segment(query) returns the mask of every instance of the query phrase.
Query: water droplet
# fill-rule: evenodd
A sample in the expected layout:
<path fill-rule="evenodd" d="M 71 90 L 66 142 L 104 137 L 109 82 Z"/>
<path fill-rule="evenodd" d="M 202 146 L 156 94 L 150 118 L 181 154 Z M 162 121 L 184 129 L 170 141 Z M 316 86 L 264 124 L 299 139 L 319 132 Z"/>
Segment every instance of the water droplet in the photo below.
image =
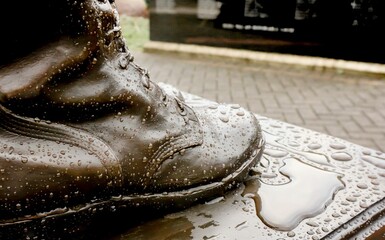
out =
<path fill-rule="evenodd" d="M 358 183 L 357 186 L 358 188 L 363 189 L 367 189 L 368 187 L 366 184 L 362 183 Z"/>
<path fill-rule="evenodd" d="M 292 141 L 288 142 L 288 145 L 291 147 L 298 147 L 302 146 L 298 143 L 299 142 Z"/>
<path fill-rule="evenodd" d="M 21 162 L 25 164 L 26 163 L 28 162 L 28 158 L 24 156 L 21 157 Z"/>
<path fill-rule="evenodd" d="M 316 233 L 312 230 L 310 230 L 306 232 L 308 233 L 306 234 L 310 235 L 314 235 Z"/>
<path fill-rule="evenodd" d="M 356 202 L 357 200 L 357 198 L 353 197 L 347 197 L 346 200 L 350 202 Z"/>
<path fill-rule="evenodd" d="M 330 147 L 337 150 L 341 150 L 346 148 L 346 146 L 344 144 L 336 142 L 333 143 L 332 144 L 331 142 Z"/>
<path fill-rule="evenodd" d="M 236 115 L 240 116 L 244 116 L 245 114 L 245 112 L 241 110 L 237 112 Z"/>
<path fill-rule="evenodd" d="M 371 184 L 375 185 L 379 185 L 381 183 L 377 180 L 373 180 L 372 179 Z"/>
<path fill-rule="evenodd" d="M 340 214 L 335 212 L 336 213 L 334 213 L 331 215 L 335 218 L 342 216 Z"/>
<path fill-rule="evenodd" d="M 317 143 L 312 143 L 308 145 L 308 148 L 312 150 L 316 150 L 321 148 L 323 146 Z"/>
<path fill-rule="evenodd" d="M 290 237 L 294 237 L 296 234 L 292 231 L 291 231 L 287 233 L 287 236 Z"/>
<path fill-rule="evenodd" d="M 360 202 L 360 204 L 359 204 L 361 208 L 367 208 L 370 206 L 365 202 Z"/>
<path fill-rule="evenodd" d="M 306 224 L 312 227 L 318 227 L 319 226 L 316 222 L 312 221 L 308 221 L 307 223 L 306 221 Z"/>
<path fill-rule="evenodd" d="M 219 115 L 219 119 L 223 122 L 225 123 L 229 122 L 229 117 L 227 116 L 222 116 L 224 115 L 220 116 Z"/>
<path fill-rule="evenodd" d="M 334 159 L 338 161 L 348 161 L 352 160 L 352 156 L 349 154 L 345 152 L 336 152 L 334 153 L 330 156 Z"/>

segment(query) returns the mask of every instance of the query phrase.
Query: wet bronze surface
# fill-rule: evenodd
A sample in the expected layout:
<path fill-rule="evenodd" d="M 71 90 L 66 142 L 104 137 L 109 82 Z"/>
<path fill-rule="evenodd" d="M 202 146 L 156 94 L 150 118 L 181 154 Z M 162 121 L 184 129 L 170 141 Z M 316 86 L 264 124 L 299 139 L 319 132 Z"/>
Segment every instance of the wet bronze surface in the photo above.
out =
<path fill-rule="evenodd" d="M 2 46 L 10 46 L 1 62 L 0 79 L 0 239 L 46 238 L 77 239 L 187 239 L 277 239 L 281 238 L 306 239 L 339 239 L 357 234 L 368 235 L 382 227 L 385 189 L 385 154 L 357 146 L 339 139 L 253 114 L 235 104 L 218 104 L 151 81 L 147 71 L 136 65 L 121 36 L 118 15 L 113 1 L 84 0 L 73 2 L 68 1 L 24 5 L 36 11 L 64 11 L 47 26 L 47 39 L 40 34 L 29 44 L 17 30 L 8 29 L 16 34 L 13 39 L 3 39 Z M 23 43 L 15 54 L 12 50 L 19 41 Z M 42 21 L 40 15 L 35 22 L 31 19 L 30 27 Z M 67 17 L 72 21 L 63 21 Z"/>

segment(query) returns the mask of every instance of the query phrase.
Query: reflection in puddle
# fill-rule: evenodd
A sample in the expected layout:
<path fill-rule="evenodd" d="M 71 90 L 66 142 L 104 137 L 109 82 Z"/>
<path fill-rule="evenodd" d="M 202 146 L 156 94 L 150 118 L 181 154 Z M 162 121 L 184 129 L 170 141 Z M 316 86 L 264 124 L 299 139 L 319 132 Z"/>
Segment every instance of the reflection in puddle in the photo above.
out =
<path fill-rule="evenodd" d="M 180 217 L 176 218 L 164 218 L 151 221 L 132 229 L 132 230 L 120 236 L 120 239 L 124 239 L 147 240 L 186 239 L 192 239 L 191 232 L 194 227 L 192 223 L 188 219 L 184 217 Z"/>
<path fill-rule="evenodd" d="M 280 170 L 281 173 L 289 178 L 291 182 L 280 185 L 272 185 L 266 184 L 254 179 L 247 182 L 243 195 L 254 199 L 258 216 L 269 226 L 281 230 L 293 230 L 303 219 L 315 216 L 322 212 L 331 201 L 335 193 L 344 187 L 339 174 L 322 170 L 304 163 L 293 158 L 283 160 L 285 164 Z"/>

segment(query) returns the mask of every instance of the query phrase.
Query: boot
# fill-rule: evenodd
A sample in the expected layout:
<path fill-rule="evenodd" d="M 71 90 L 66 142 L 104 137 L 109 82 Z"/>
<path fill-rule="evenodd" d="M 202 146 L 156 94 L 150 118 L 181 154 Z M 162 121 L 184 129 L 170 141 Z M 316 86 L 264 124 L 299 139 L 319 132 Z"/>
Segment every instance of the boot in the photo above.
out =
<path fill-rule="evenodd" d="M 101 207 L 112 204 L 118 207 L 134 208 L 140 206 L 159 209 L 167 208 L 179 209 L 219 196 L 243 180 L 262 155 L 263 143 L 260 126 L 253 114 L 236 106 L 226 105 L 211 107 L 204 105 L 192 107 L 177 94 L 169 93 L 150 80 L 148 72 L 134 63 L 121 34 L 118 15 L 113 1 L 102 0 L 58 1 L 41 1 L 32 3 L 26 0 L 16 4 L 38 15 L 34 18 L 23 19 L 28 28 L 40 28 L 36 32 L 48 32 L 27 42 L 17 29 L 8 29 L 10 38 L 1 40 L 3 50 L 10 46 L 1 62 L 0 75 L 0 176 L 0 201 L 1 225 L 11 225 L 33 220 L 50 219 L 55 216 L 83 212 L 92 207 Z M 44 16 L 47 11 L 51 17 L 48 23 Z M 16 7 L 15 3 L 7 3 L 9 8 Z M 11 51 L 18 45 L 17 51 Z"/>

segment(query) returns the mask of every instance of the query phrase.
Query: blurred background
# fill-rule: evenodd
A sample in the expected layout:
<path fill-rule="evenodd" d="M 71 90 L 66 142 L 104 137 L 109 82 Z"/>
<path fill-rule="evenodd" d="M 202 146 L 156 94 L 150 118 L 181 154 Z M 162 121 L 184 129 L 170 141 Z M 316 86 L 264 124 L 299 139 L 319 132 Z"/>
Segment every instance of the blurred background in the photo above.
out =
<path fill-rule="evenodd" d="M 180 89 L 217 102 L 237 103 L 255 113 L 341 138 L 360 145 L 385 152 L 385 77 L 384 73 L 371 75 L 364 72 L 353 73 L 343 69 L 312 66 L 306 68 L 296 64 L 276 65 L 270 62 L 253 62 L 241 61 L 237 58 L 205 58 L 202 54 L 194 55 L 174 54 L 166 50 L 152 53 L 146 45 L 150 40 L 168 43 L 183 43 L 241 49 L 270 52 L 324 57 L 365 62 L 370 66 L 377 65 L 385 66 L 377 63 L 385 63 L 385 40 L 382 33 L 385 28 L 384 20 L 385 0 L 340 0 L 336 1 L 326 0 L 229 0 L 223 1 L 203 0 L 117 0 L 116 3 L 120 14 L 123 32 L 130 49 L 134 51 L 137 63 L 149 69 L 153 81 L 169 83 Z"/>
<path fill-rule="evenodd" d="M 385 0 L 341 0 L 337 1 L 327 0 L 150 0 L 117 0 L 116 4 L 121 15 L 124 31 L 133 49 L 140 48 L 147 40 L 214 46 L 272 52 L 324 57 L 375 63 L 385 63 L 385 50 L 384 46 L 385 38 L 382 33 L 385 28 Z"/>
<path fill-rule="evenodd" d="M 144 45 L 149 39 L 149 14 L 148 3 L 144 0 L 115 0 L 120 17 L 121 25 L 123 34 L 126 40 L 128 45 L 131 50 L 138 51 L 142 50 Z"/>

